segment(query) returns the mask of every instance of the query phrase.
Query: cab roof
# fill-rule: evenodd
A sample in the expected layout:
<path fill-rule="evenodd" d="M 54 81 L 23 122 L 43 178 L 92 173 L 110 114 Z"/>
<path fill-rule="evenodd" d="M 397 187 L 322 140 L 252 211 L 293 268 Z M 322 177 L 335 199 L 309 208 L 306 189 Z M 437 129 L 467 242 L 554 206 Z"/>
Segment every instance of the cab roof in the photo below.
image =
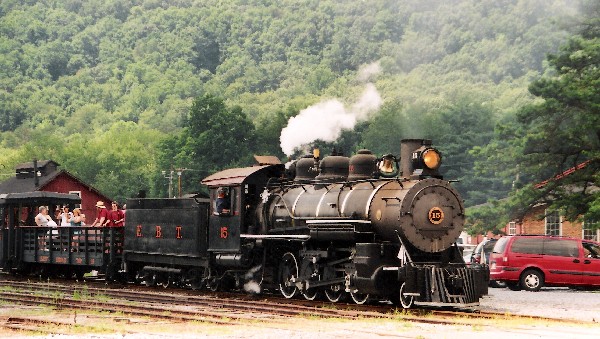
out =
<path fill-rule="evenodd" d="M 209 176 L 202 180 L 202 184 L 206 185 L 210 188 L 224 186 L 238 186 L 248 181 L 260 180 L 262 179 L 266 181 L 266 178 L 274 177 L 278 177 L 282 175 L 285 169 L 284 164 L 278 164 L 276 165 L 266 165 L 229 169 L 218 172 Z"/>

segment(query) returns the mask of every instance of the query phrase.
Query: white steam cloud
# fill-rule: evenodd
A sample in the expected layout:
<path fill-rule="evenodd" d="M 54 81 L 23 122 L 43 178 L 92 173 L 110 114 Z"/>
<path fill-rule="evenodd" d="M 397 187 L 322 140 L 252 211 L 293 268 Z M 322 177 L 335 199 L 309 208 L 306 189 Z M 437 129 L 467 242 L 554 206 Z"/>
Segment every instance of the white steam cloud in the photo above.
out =
<path fill-rule="evenodd" d="M 332 99 L 310 106 L 303 110 L 296 116 L 289 119 L 288 124 L 282 131 L 280 137 L 281 148 L 286 155 L 292 155 L 295 150 L 316 140 L 322 140 L 328 142 L 332 142 L 338 139 L 342 131 L 352 129 L 358 121 L 362 121 L 367 119 L 370 113 L 378 110 L 382 103 L 382 99 L 375 87 L 372 83 L 367 83 L 362 94 L 350 108 L 345 107 L 343 103 L 336 99 Z M 380 67 L 378 63 L 373 63 L 362 68 L 359 72 L 359 80 L 366 82 L 380 71 Z"/>
<path fill-rule="evenodd" d="M 375 87 L 372 83 L 367 83 L 366 87 L 358 101 L 352 105 L 352 108 L 349 113 L 355 115 L 359 121 L 365 120 L 368 118 L 370 113 L 377 111 L 380 107 L 382 103 L 382 99 Z"/>
<path fill-rule="evenodd" d="M 303 110 L 296 116 L 289 119 L 287 127 L 282 130 L 280 138 L 281 148 L 286 155 L 291 155 L 295 149 L 303 145 L 319 139 L 330 142 L 335 140 L 340 136 L 342 129 L 349 129 L 353 128 L 356 122 L 356 117 L 347 113 L 343 104 L 337 100 L 330 100 L 324 102 L 318 103 Z"/>
<path fill-rule="evenodd" d="M 376 62 L 370 64 L 364 66 L 359 69 L 358 76 L 358 80 L 365 83 L 371 81 L 371 78 L 375 76 L 382 71 L 381 70 L 380 63 Z"/>
<path fill-rule="evenodd" d="M 255 294 L 260 294 L 261 292 L 261 288 L 260 284 L 254 281 L 249 281 L 245 283 L 243 287 L 246 292 L 248 293 Z"/>
<path fill-rule="evenodd" d="M 257 294 L 261 293 L 261 285 L 257 282 L 253 280 L 254 278 L 255 273 L 256 273 L 261 269 L 262 265 L 258 265 L 250 269 L 244 276 L 244 278 L 248 281 L 244 284 L 243 288 L 246 292 L 250 293 Z"/>

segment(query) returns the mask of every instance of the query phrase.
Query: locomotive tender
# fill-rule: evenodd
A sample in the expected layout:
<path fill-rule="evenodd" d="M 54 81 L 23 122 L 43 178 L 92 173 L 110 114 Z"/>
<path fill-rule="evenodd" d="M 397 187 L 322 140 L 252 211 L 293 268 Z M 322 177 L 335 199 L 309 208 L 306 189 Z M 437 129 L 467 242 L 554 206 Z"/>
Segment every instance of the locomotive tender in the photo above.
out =
<path fill-rule="evenodd" d="M 379 158 L 364 149 L 350 159 L 336 154 L 321 159 L 316 154 L 298 160 L 287 169 L 280 163 L 263 163 L 257 166 L 224 170 L 204 179 L 202 183 L 209 187 L 210 199 L 129 199 L 128 204 L 123 252 L 123 270 L 130 280 L 136 279 L 149 285 L 177 283 L 197 288 L 221 289 L 242 288 L 255 293 L 265 290 L 277 290 L 288 299 L 300 294 L 311 301 L 321 295 L 333 303 L 349 296 L 359 305 L 370 299 L 387 299 L 409 309 L 413 304 L 439 306 L 476 306 L 480 298 L 487 293 L 489 271 L 486 266 L 467 267 L 455 242 L 464 226 L 464 206 L 458 193 L 438 172 L 442 157 L 429 140 L 410 139 L 402 141 L 400 163 L 392 154 Z M 218 214 L 216 204 L 218 193 L 226 192 L 228 209 Z"/>

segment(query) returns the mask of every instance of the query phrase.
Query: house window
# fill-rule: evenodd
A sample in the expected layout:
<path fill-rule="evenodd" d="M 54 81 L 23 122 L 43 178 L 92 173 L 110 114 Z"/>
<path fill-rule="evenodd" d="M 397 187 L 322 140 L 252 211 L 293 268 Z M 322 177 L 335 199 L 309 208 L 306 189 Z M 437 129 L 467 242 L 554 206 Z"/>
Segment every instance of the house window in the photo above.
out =
<path fill-rule="evenodd" d="M 73 194 L 79 196 L 81 199 L 81 191 L 69 191 L 69 194 Z M 81 204 L 75 204 L 73 207 L 73 209 L 76 208 L 81 208 Z"/>
<path fill-rule="evenodd" d="M 599 221 L 591 220 L 584 220 L 583 225 L 583 231 L 582 238 L 588 240 L 599 241 L 600 237 L 599 235 L 600 231 L 600 226 L 598 222 Z"/>
<path fill-rule="evenodd" d="M 550 211 L 546 210 L 545 227 L 545 235 L 552 235 L 559 236 L 562 234 L 561 229 L 561 218 L 558 211 L 548 212 Z"/>
<path fill-rule="evenodd" d="M 509 222 L 508 233 L 510 235 L 516 235 L 516 222 Z"/>

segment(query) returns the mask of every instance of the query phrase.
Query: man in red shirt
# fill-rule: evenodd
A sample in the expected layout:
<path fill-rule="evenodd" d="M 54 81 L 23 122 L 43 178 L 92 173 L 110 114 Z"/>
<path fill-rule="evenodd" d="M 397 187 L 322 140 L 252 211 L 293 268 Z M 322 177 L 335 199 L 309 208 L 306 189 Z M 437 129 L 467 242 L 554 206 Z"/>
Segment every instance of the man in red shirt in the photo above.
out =
<path fill-rule="evenodd" d="M 109 213 L 104 204 L 104 202 L 100 201 L 98 201 L 96 205 L 97 211 L 97 216 L 95 220 L 91 225 L 92 226 L 104 226 L 109 217 Z"/>
<path fill-rule="evenodd" d="M 104 225 L 108 227 L 123 227 L 124 225 L 124 215 L 123 211 L 118 209 L 118 203 L 114 200 L 111 205 L 112 209 L 108 213 L 108 217 Z"/>

